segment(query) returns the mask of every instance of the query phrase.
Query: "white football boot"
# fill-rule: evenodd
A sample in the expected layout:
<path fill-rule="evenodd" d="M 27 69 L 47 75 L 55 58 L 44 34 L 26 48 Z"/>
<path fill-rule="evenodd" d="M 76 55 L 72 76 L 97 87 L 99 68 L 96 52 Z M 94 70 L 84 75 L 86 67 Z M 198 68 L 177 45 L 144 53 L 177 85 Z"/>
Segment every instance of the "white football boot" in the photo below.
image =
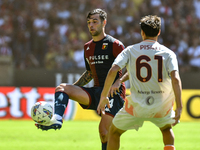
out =
<path fill-rule="evenodd" d="M 39 129 L 43 130 L 56 129 L 54 130 L 59 129 L 62 127 L 63 120 L 62 119 L 60 120 L 55 119 L 54 115 L 51 120 L 49 120 L 51 121 L 45 124 L 43 124 L 35 123 L 35 126 Z"/>

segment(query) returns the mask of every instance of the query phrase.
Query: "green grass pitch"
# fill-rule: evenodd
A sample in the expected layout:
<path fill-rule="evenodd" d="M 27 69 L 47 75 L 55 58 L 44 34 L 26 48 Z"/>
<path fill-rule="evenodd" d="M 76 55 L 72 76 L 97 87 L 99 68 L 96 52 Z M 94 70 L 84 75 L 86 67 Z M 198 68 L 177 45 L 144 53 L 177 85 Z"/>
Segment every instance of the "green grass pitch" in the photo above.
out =
<path fill-rule="evenodd" d="M 34 126 L 34 122 L 29 120 L 0 120 L 0 150 L 63 150 L 101 150 L 101 145 L 99 137 L 98 128 L 99 121 L 64 121 L 63 127 L 59 130 L 55 131 L 56 130 L 43 131 L 39 130 Z M 121 145 L 120 150 L 162 150 L 163 146 L 161 133 L 158 128 L 149 122 L 145 122 L 142 128 L 137 132 L 133 130 L 130 130 L 123 134 L 121 138 Z M 199 145 L 200 137 L 200 122 L 182 122 L 173 128 L 175 135 L 175 142 L 176 150 L 200 150 L 200 143 Z"/>

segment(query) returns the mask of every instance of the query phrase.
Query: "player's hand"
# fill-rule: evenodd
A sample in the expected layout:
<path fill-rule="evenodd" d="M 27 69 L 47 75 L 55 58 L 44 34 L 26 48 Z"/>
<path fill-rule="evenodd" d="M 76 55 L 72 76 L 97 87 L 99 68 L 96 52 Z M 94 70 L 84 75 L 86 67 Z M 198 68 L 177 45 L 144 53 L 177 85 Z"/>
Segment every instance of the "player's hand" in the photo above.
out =
<path fill-rule="evenodd" d="M 107 97 L 101 97 L 100 100 L 99 104 L 97 108 L 97 112 L 100 116 L 101 112 L 103 114 L 105 114 L 105 106 L 107 105 L 108 108 L 110 108 L 109 98 Z"/>
<path fill-rule="evenodd" d="M 119 89 L 121 85 L 121 82 L 118 80 L 114 81 L 116 82 L 111 86 L 109 93 L 109 96 L 113 97 L 114 93 L 116 96 L 117 92 L 119 92 Z"/>
<path fill-rule="evenodd" d="M 172 126 L 174 126 L 179 123 L 180 118 L 181 116 L 182 108 L 177 108 L 175 111 L 175 117 L 172 119 L 175 119 L 175 123 L 172 124 Z"/>

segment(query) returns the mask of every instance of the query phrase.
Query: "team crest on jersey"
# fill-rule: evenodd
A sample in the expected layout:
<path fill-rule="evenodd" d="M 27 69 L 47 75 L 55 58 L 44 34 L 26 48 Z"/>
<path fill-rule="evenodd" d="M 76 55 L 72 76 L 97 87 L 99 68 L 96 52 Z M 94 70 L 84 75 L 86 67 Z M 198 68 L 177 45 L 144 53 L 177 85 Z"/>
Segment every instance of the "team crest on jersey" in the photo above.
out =
<path fill-rule="evenodd" d="M 106 50 L 108 47 L 108 43 L 103 43 L 102 48 L 102 50 Z"/>

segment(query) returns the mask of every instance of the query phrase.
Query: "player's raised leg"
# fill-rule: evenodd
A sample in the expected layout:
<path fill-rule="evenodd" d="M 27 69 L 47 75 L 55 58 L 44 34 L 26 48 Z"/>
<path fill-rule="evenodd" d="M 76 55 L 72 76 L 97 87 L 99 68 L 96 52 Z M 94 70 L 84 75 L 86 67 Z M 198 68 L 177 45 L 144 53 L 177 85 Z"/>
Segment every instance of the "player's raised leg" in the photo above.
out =
<path fill-rule="evenodd" d="M 164 150 L 175 150 L 174 143 L 174 135 L 173 131 L 171 127 L 171 125 L 168 125 L 162 128 L 160 128 L 161 132 L 162 132 L 164 145 L 165 145 Z"/>
<path fill-rule="evenodd" d="M 35 124 L 37 127 L 43 130 L 56 129 L 60 129 L 62 126 L 62 118 L 66 108 L 68 104 L 69 99 L 71 99 L 78 102 L 79 103 L 85 105 L 89 105 L 89 97 L 87 93 L 81 88 L 78 86 L 74 85 L 70 85 L 63 83 L 56 87 L 55 94 L 54 110 L 54 114 L 50 122 L 46 124 L 42 124 L 42 125 L 38 123 Z"/>

